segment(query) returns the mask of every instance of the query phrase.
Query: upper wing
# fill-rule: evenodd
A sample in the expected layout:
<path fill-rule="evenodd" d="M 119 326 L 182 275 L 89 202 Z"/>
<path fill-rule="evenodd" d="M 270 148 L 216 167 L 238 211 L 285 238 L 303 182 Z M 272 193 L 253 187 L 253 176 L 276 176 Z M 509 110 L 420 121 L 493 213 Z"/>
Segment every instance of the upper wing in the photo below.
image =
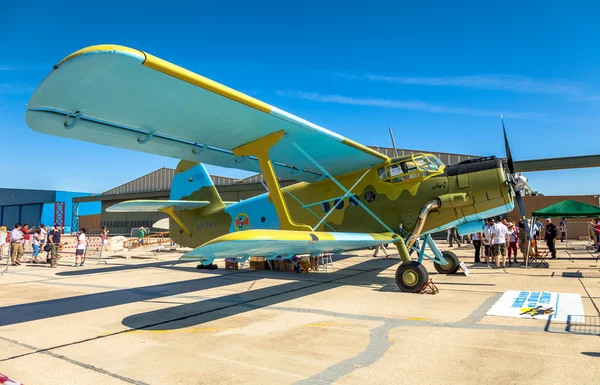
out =
<path fill-rule="evenodd" d="M 230 150 L 280 130 L 306 151 L 334 176 L 369 167 L 387 160 L 386 156 L 337 134 L 258 100 L 139 50 L 113 45 L 101 45 L 85 48 L 67 57 L 54 68 L 34 93 L 27 107 L 26 119 L 29 126 L 39 132 L 166 156 L 256 172 L 260 171 L 255 159 L 235 157 Z M 287 140 L 283 139 L 271 148 L 270 155 L 279 176 L 312 182 L 322 176 L 318 169 Z"/>
<path fill-rule="evenodd" d="M 360 249 L 394 242 L 398 239 L 394 234 L 388 233 L 379 234 L 374 233 L 317 232 L 282 230 L 248 230 L 226 234 L 214 239 L 183 255 L 179 259 L 220 258 L 254 256 L 281 256 L 330 252 L 337 252 Z"/>

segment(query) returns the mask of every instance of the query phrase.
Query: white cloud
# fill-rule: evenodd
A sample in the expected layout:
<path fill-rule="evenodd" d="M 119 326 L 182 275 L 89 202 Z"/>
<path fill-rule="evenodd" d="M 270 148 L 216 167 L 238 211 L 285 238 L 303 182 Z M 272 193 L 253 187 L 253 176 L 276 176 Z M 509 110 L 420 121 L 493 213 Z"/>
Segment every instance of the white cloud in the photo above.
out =
<path fill-rule="evenodd" d="M 24 84 L 18 83 L 0 83 L 0 95 L 20 95 L 29 94 L 33 93 L 34 89 L 33 87 Z"/>
<path fill-rule="evenodd" d="M 0 71 L 34 71 L 36 70 L 49 69 L 46 67 L 31 65 L 25 65 L 27 66 L 20 65 L 0 64 Z"/>
<path fill-rule="evenodd" d="M 461 107 L 456 107 L 434 104 L 417 100 L 400 100 L 388 99 L 366 98 L 356 98 L 337 95 L 323 95 L 318 93 L 314 93 L 297 91 L 276 91 L 279 96 L 289 97 L 297 99 L 316 101 L 316 102 L 376 107 L 416 111 L 421 111 L 435 113 L 439 113 L 458 114 L 476 116 L 487 116 L 500 117 L 500 111 L 495 111 Z M 544 115 L 536 113 L 503 113 L 506 118 L 529 119 L 541 118 Z"/>
<path fill-rule="evenodd" d="M 343 76 L 353 79 L 360 79 L 408 85 L 416 85 L 470 88 L 484 90 L 492 90 L 509 91 L 519 93 L 557 94 L 573 96 L 585 100 L 600 100 L 600 95 L 584 91 L 581 86 L 577 84 L 554 80 L 542 81 L 518 75 L 487 74 L 473 75 L 431 77 L 401 76 L 394 76 L 371 74 L 367 74 L 360 76 Z"/>

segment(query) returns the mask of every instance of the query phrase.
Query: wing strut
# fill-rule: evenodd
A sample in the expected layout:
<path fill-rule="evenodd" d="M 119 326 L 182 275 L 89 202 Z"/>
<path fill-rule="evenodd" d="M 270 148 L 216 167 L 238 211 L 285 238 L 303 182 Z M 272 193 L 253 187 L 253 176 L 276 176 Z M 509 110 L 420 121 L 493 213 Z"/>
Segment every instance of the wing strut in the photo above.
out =
<path fill-rule="evenodd" d="M 323 175 L 327 177 L 331 180 L 341 189 L 342 189 L 346 196 L 352 196 L 351 190 L 355 187 L 354 186 L 349 190 L 347 189 L 336 179 L 321 165 L 314 159 L 300 146 L 289 137 L 286 136 L 286 139 L 300 152 L 323 173 Z M 395 234 L 395 232 L 387 225 L 375 214 L 363 204 L 359 199 L 355 201 L 369 214 L 390 233 Z M 362 179 L 366 174 L 366 173 L 360 178 Z"/>
<path fill-rule="evenodd" d="M 175 214 L 173 205 L 169 207 L 158 210 L 165 213 L 169 215 L 181 228 L 184 231 L 189 235 L 191 236 L 191 232 L 190 231 L 185 225 L 181 219 Z"/>
<path fill-rule="evenodd" d="M 283 137 L 285 131 L 281 130 L 270 134 L 236 148 L 232 149 L 233 154 L 237 156 L 249 156 L 254 155 L 257 159 L 269 191 L 268 193 L 273 202 L 280 224 L 282 230 L 314 231 L 309 225 L 295 223 L 290 216 L 289 211 L 285 202 L 274 171 L 272 163 L 269 157 L 269 149 Z"/>

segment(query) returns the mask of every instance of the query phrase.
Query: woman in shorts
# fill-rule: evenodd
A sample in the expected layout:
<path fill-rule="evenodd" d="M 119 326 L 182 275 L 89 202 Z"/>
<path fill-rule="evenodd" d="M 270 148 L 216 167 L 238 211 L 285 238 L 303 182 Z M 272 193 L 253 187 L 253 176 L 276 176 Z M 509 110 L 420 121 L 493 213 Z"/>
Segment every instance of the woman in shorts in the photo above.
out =
<path fill-rule="evenodd" d="M 72 267 L 83 266 L 84 264 L 84 258 L 86 247 L 86 234 L 87 230 L 84 228 L 82 228 L 77 238 L 76 254 L 76 258 L 75 263 Z"/>

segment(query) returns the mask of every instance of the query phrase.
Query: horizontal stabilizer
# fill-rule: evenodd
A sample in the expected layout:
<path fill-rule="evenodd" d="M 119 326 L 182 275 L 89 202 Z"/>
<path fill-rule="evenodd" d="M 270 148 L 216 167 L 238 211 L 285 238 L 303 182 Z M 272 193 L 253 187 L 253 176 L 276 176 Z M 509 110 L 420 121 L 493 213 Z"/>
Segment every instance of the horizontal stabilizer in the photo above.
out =
<path fill-rule="evenodd" d="M 152 228 L 160 229 L 165 230 L 170 230 L 170 227 L 169 218 L 162 218 L 154 223 L 152 226 Z"/>
<path fill-rule="evenodd" d="M 196 260 L 200 258 L 230 258 L 252 256 L 263 256 L 267 257 L 299 255 L 304 254 L 317 254 L 327 252 L 339 252 L 377 246 L 398 240 L 397 235 L 390 233 L 360 233 L 326 232 L 294 231 L 284 230 L 248 230 L 237 232 L 229 233 L 214 239 L 195 249 L 183 255 L 180 259 L 187 260 Z"/>
<path fill-rule="evenodd" d="M 190 210 L 200 208 L 208 205 L 211 202 L 205 201 L 193 201 L 171 200 L 132 200 L 130 201 L 120 202 L 106 209 L 107 212 L 157 212 L 171 207 L 175 210 Z"/>

